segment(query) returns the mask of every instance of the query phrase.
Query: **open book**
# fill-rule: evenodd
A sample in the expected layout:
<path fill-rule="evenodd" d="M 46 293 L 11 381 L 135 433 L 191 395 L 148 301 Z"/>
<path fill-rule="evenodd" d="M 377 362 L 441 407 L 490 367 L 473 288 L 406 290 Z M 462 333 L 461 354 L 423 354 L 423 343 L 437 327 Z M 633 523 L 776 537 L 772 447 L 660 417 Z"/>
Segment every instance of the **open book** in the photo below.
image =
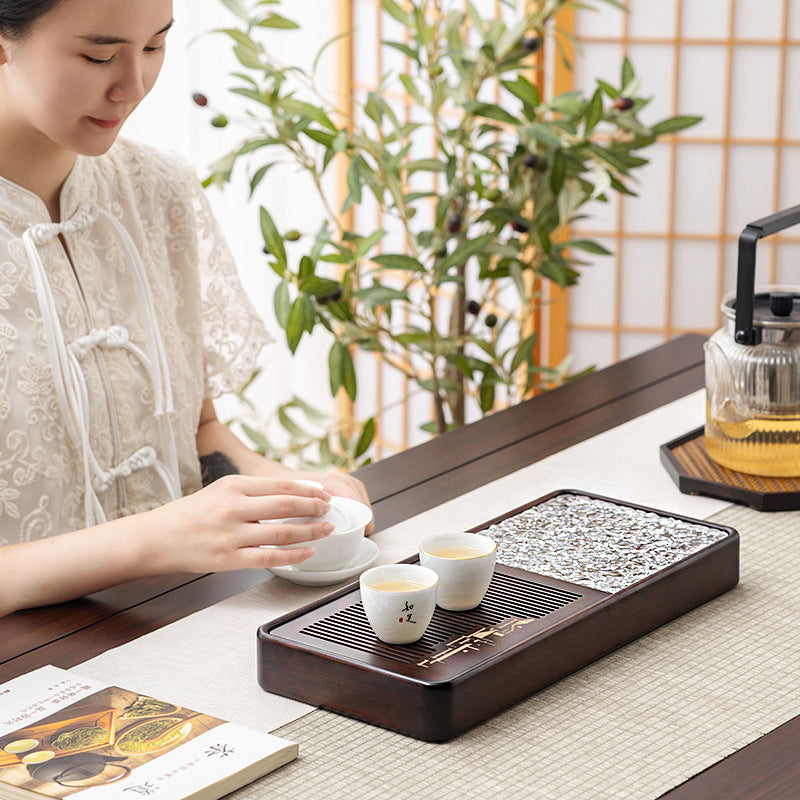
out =
<path fill-rule="evenodd" d="M 0 797 L 4 800 L 33 800 L 74 797 L 78 800 L 130 800 L 139 796 L 167 800 L 215 800 L 296 758 L 298 744 L 164 701 L 82 677 L 74 672 L 47 666 L 0 685 Z"/>

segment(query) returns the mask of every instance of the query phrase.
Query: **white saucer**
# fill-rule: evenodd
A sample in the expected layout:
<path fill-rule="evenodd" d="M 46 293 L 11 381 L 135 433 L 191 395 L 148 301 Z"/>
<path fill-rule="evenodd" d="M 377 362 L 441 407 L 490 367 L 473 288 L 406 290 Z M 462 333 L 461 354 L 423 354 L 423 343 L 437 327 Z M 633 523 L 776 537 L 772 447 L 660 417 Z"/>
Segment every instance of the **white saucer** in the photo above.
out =
<path fill-rule="evenodd" d="M 369 539 L 365 538 L 361 544 L 355 557 L 343 567 L 337 570 L 325 571 L 319 571 L 303 570 L 300 565 L 277 566 L 269 569 L 276 575 L 297 584 L 311 586 L 316 585 L 328 585 L 338 583 L 360 574 L 374 562 L 378 554 L 378 546 Z"/>

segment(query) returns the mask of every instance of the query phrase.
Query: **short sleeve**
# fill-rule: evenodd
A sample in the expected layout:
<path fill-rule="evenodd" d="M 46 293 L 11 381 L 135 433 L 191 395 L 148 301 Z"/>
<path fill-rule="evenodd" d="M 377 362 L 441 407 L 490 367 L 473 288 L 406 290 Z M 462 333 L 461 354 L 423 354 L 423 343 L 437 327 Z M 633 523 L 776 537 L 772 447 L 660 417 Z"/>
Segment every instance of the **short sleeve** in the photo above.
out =
<path fill-rule="evenodd" d="M 211 398 L 240 389 L 251 377 L 263 347 L 273 340 L 244 290 L 232 255 L 200 183 L 196 178 L 190 182 L 197 229 L 197 247 L 205 368 L 205 397 Z"/>

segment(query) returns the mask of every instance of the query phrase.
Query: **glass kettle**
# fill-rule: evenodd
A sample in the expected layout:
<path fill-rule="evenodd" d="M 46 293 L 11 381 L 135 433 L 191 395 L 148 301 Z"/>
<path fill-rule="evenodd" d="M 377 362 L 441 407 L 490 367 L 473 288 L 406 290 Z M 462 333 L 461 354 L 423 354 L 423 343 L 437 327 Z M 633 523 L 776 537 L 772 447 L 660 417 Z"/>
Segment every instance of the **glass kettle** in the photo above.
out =
<path fill-rule="evenodd" d="M 706 421 L 705 442 L 707 453 L 716 462 L 735 471 L 767 476 L 800 476 L 800 288 L 777 286 L 755 289 L 756 246 L 759 239 L 800 223 L 800 205 L 747 224 L 739 237 L 736 293 L 727 296 L 722 300 L 723 325 L 705 344 Z"/>

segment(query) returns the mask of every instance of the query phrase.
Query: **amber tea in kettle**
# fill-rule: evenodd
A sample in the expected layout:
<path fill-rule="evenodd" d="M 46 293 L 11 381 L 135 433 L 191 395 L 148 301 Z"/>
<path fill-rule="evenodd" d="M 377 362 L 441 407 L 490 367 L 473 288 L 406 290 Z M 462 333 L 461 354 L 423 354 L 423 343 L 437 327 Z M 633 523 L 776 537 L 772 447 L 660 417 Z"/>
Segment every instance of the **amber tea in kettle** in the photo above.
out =
<path fill-rule="evenodd" d="M 706 413 L 705 444 L 708 455 L 716 462 L 735 471 L 767 476 L 800 476 L 800 288 L 774 286 L 755 291 L 756 244 L 759 239 L 800 222 L 800 205 L 748 224 L 740 236 L 736 295 L 727 296 L 722 302 L 723 326 L 705 344 Z"/>

